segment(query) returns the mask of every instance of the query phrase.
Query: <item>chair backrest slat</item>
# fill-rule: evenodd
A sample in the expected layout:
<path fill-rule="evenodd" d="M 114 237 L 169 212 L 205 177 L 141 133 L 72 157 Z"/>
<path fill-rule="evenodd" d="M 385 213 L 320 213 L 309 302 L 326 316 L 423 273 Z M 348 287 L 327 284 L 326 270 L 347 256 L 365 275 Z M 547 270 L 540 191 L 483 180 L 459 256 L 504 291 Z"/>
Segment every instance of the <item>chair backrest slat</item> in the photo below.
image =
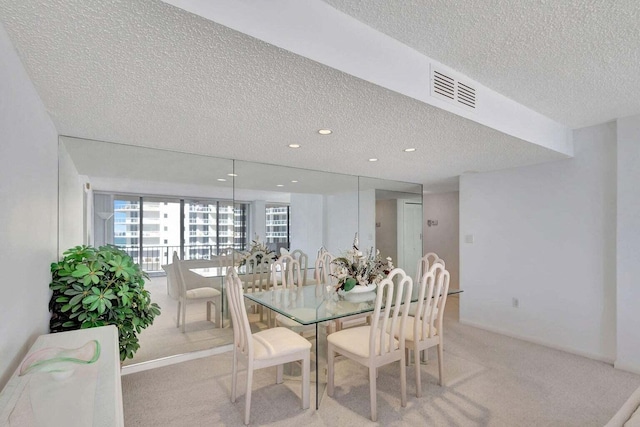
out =
<path fill-rule="evenodd" d="M 308 261 L 308 257 L 306 253 L 299 249 L 297 249 L 291 252 L 290 251 L 290 256 L 294 258 L 298 262 L 300 271 L 302 274 L 302 278 L 296 277 L 295 280 L 300 281 L 302 286 L 306 286 L 307 277 Z"/>
<path fill-rule="evenodd" d="M 430 269 L 421 279 L 419 286 L 420 286 L 418 306 L 416 313 L 416 320 L 414 323 L 414 336 L 418 337 L 422 340 L 434 337 L 441 332 L 445 306 L 449 287 L 450 275 L 442 263 L 435 263 Z"/>
<path fill-rule="evenodd" d="M 173 256 L 173 267 L 177 284 L 177 288 L 180 297 L 184 297 L 186 294 L 186 285 L 183 274 L 182 270 L 181 261 L 176 251 L 174 251 Z"/>
<path fill-rule="evenodd" d="M 274 288 L 281 286 L 283 288 L 293 288 L 302 286 L 301 273 L 301 267 L 297 260 L 288 254 L 282 254 L 278 260 L 273 263 L 271 275 L 271 283 Z M 280 286 L 278 282 L 278 275 L 281 282 Z"/>
<path fill-rule="evenodd" d="M 316 259 L 315 265 L 314 276 L 317 284 L 322 285 L 327 285 L 331 283 L 331 275 L 333 272 L 333 266 L 332 262 L 334 258 L 334 256 L 323 248 L 321 248 Z"/>
<path fill-rule="evenodd" d="M 244 292 L 242 282 L 239 278 L 234 266 L 227 271 L 226 286 L 226 292 L 231 313 L 234 338 L 234 351 L 238 351 L 246 355 L 250 361 L 253 356 L 253 344 L 250 326 L 245 306 L 243 294 Z"/>
<path fill-rule="evenodd" d="M 255 292 L 265 290 L 268 288 L 271 277 L 271 267 L 274 261 L 273 254 L 268 254 L 263 251 L 254 251 L 245 261 L 245 267 L 246 271 L 245 278 L 245 283 L 247 287 L 251 292 Z"/>
<path fill-rule="evenodd" d="M 413 282 L 417 285 L 420 280 L 430 269 L 434 264 L 439 263 L 445 266 L 445 261 L 441 258 L 434 252 L 429 252 L 419 259 L 417 266 L 416 275 Z"/>
<path fill-rule="evenodd" d="M 413 281 L 401 268 L 395 268 L 378 285 L 376 291 L 376 302 L 370 330 L 369 351 L 370 357 L 377 357 L 396 350 L 393 345 L 393 331 L 399 331 L 400 335 L 399 339 L 400 347 L 404 352 L 404 332 L 410 304 Z"/>

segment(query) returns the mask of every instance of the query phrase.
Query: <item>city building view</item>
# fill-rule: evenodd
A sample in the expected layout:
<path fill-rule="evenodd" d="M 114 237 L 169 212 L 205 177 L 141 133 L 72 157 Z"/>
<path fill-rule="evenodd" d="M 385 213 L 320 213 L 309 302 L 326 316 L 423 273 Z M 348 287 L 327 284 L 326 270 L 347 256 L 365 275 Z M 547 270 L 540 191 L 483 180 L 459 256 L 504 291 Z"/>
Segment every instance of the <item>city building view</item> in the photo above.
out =
<path fill-rule="evenodd" d="M 236 203 L 226 200 L 193 201 L 185 199 L 163 199 L 144 196 L 100 195 L 104 199 L 113 200 L 113 240 L 106 235 L 110 230 L 107 223 L 111 218 L 111 214 L 106 215 L 102 226 L 105 231 L 104 242 L 110 242 L 126 251 L 148 272 L 161 272 L 161 265 L 170 263 L 174 250 L 178 253 L 181 259 L 189 260 L 210 259 L 215 256 L 229 253 L 231 250 L 246 251 L 250 242 L 251 231 L 248 223 L 250 203 Z M 272 250 L 277 251 L 282 247 L 289 248 L 290 209 L 288 205 L 278 204 L 267 204 L 265 208 L 265 236 L 259 236 Z"/>

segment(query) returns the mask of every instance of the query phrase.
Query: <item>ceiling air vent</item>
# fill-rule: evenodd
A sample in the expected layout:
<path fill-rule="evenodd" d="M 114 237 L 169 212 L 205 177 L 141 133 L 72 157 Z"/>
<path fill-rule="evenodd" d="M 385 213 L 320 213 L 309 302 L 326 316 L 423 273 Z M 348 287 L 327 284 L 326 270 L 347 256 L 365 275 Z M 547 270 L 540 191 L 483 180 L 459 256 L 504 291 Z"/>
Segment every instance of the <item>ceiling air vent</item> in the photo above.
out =
<path fill-rule="evenodd" d="M 463 83 L 454 77 L 451 73 L 438 69 L 432 67 L 431 80 L 431 94 L 435 97 L 455 104 L 466 109 L 475 110 L 476 106 L 476 91 L 474 87 L 467 83 Z"/>

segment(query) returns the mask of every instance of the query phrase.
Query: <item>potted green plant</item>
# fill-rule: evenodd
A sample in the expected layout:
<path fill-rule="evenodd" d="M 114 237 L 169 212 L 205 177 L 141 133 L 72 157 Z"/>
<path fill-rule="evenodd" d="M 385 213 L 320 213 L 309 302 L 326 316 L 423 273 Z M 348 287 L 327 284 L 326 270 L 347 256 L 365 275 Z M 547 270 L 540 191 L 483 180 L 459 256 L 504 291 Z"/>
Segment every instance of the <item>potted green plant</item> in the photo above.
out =
<path fill-rule="evenodd" d="M 155 317 L 160 314 L 160 306 L 151 302 L 149 291 L 143 287 L 148 276 L 133 260 L 128 254 L 115 246 L 107 245 L 97 249 L 90 246 L 77 246 L 64 252 L 62 260 L 51 264 L 52 280 L 49 287 L 53 292 L 49 305 L 51 313 L 50 328 L 51 332 L 57 332 L 108 325 L 117 325 L 119 335 L 120 360 L 131 358 L 140 347 L 138 335 L 143 329 L 152 324 Z"/>

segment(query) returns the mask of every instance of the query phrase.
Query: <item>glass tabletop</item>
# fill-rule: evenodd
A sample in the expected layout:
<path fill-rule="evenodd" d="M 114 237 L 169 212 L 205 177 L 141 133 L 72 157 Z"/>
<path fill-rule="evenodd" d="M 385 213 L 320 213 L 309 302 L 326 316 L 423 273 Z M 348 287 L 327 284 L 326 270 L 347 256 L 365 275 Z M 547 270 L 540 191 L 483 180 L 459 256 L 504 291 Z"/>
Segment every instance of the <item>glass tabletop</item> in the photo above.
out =
<path fill-rule="evenodd" d="M 375 306 L 376 292 L 350 293 L 343 295 L 339 295 L 331 289 L 324 286 L 309 285 L 291 289 L 276 288 L 266 291 L 244 294 L 245 298 L 262 305 L 303 325 L 311 325 L 357 314 L 374 311 Z M 456 289 L 450 289 L 448 295 L 458 294 L 463 291 Z M 417 287 L 414 288 L 412 301 L 417 301 Z"/>

